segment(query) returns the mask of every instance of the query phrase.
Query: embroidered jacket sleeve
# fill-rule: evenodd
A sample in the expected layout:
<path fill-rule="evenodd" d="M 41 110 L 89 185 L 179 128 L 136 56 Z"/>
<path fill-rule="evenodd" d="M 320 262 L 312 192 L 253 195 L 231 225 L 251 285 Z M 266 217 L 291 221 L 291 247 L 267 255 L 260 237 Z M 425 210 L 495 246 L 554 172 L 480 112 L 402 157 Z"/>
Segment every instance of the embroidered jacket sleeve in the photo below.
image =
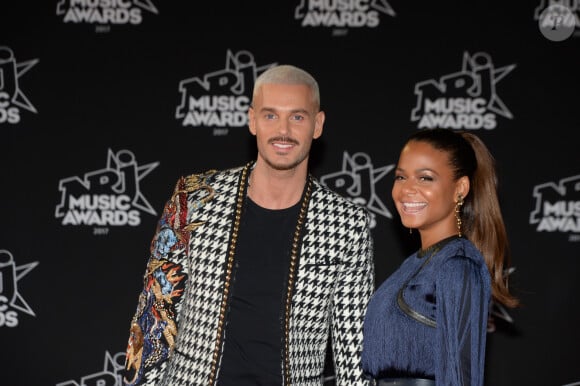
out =
<path fill-rule="evenodd" d="M 438 385 L 469 386 L 479 386 L 483 385 L 486 333 L 486 328 L 490 298 L 490 289 L 489 276 L 484 263 L 478 264 L 468 258 L 461 256 L 451 257 L 440 269 L 436 284 L 437 312 L 437 323 L 435 361 L 435 377 Z"/>
<path fill-rule="evenodd" d="M 332 307 L 332 322 L 331 326 L 333 354 L 336 379 L 336 384 L 341 386 L 350 385 L 368 385 L 367 381 L 362 372 L 361 362 L 362 342 L 362 330 L 367 303 L 374 289 L 374 270 L 372 237 L 370 232 L 368 212 L 361 210 L 360 215 L 348 220 L 353 226 L 349 226 L 343 240 L 347 248 L 346 258 L 339 273 L 335 286 L 334 301 Z"/>
<path fill-rule="evenodd" d="M 125 385 L 155 385 L 162 375 L 168 359 L 171 355 L 178 329 L 178 319 L 179 303 L 183 294 L 188 274 L 187 246 L 191 225 L 187 225 L 187 195 L 185 189 L 185 179 L 181 178 L 176 185 L 173 196 L 165 205 L 150 246 L 150 254 L 143 278 L 143 288 L 139 296 L 137 308 L 131 322 L 123 381 Z"/>

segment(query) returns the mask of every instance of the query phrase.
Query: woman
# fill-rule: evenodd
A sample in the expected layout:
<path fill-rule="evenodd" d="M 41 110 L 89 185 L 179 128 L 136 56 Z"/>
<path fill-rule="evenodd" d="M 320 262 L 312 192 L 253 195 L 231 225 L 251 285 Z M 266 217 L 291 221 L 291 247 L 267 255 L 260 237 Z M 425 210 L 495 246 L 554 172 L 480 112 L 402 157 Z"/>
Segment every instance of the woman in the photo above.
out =
<path fill-rule="evenodd" d="M 454 385 L 483 385 L 486 327 L 491 298 L 508 307 L 515 307 L 519 303 L 509 292 L 504 271 L 509 262 L 507 257 L 508 243 L 496 191 L 496 177 L 493 158 L 481 140 L 473 134 L 442 129 L 420 130 L 410 137 L 401 151 L 391 195 L 405 227 L 418 230 L 421 241 L 421 249 L 406 259 L 402 264 L 376 291 L 369 303 L 364 326 L 364 338 L 362 361 L 364 373 L 377 380 L 377 385 Z"/>

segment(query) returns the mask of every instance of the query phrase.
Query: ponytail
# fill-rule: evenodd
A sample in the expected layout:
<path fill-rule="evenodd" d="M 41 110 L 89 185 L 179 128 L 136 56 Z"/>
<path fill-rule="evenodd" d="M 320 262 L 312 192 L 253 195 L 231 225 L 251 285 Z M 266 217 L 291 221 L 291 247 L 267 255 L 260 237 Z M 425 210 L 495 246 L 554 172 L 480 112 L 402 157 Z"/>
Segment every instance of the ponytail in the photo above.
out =
<path fill-rule="evenodd" d="M 509 292 L 508 283 L 508 274 L 505 267 L 510 265 L 509 245 L 507 234 L 500 207 L 497 192 L 498 181 L 495 168 L 495 160 L 481 139 L 475 135 L 468 132 L 462 132 L 461 136 L 470 144 L 475 154 L 477 166 L 471 178 L 471 188 L 465 204 L 463 214 L 466 226 L 464 232 L 469 240 L 480 250 L 484 258 L 492 279 L 492 296 L 498 302 L 510 308 L 517 307 L 520 302 Z"/>

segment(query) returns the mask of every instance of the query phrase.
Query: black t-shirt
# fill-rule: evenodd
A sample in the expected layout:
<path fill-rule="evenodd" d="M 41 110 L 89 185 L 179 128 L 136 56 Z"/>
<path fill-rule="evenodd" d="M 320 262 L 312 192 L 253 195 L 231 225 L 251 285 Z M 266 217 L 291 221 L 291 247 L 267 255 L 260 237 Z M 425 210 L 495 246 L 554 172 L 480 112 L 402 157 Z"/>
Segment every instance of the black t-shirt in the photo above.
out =
<path fill-rule="evenodd" d="M 226 321 L 224 348 L 218 379 L 218 386 L 267 386 L 282 385 L 282 349 L 284 306 L 292 238 L 296 227 L 300 203 L 286 209 L 274 210 L 262 208 L 247 198 L 246 208 L 242 216 L 235 255 L 235 261 L 230 303 Z"/>

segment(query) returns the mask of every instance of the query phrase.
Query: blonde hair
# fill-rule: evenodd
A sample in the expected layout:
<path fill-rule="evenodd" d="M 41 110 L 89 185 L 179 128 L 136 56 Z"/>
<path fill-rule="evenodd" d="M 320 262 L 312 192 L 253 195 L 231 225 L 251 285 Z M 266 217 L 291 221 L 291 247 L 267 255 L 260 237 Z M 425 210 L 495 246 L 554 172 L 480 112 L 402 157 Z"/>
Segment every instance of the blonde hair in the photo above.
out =
<path fill-rule="evenodd" d="M 269 83 L 274 84 L 306 85 L 310 88 L 313 100 L 317 111 L 320 107 L 320 93 L 318 84 L 314 77 L 304 70 L 292 65 L 278 65 L 268 69 L 260 75 L 259 75 L 254 84 L 253 93 L 253 100 L 255 97 L 257 92 L 263 84 Z"/>

